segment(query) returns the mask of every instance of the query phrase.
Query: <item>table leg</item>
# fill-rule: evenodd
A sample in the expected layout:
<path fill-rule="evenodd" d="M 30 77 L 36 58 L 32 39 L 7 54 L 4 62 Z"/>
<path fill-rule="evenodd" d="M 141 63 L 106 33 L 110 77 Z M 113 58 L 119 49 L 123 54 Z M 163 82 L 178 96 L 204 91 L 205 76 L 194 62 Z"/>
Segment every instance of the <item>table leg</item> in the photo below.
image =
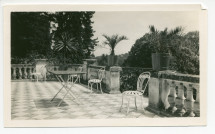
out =
<path fill-rule="evenodd" d="M 73 101 L 75 102 L 79 105 L 80 102 L 77 98 L 73 93 L 71 90 L 72 87 L 74 87 L 74 84 L 77 82 L 78 78 L 75 78 L 77 79 L 73 82 L 72 83 L 71 87 L 68 87 L 68 85 L 69 81 L 67 79 L 66 83 L 61 76 L 56 76 L 59 81 L 62 85 L 62 87 L 58 93 L 56 94 L 52 100 L 53 100 L 62 89 L 65 88 L 67 92 L 66 93 L 59 103 L 58 104 L 57 106 L 60 106 L 64 99 L 67 95 L 68 94 L 69 94 L 77 101 Z M 66 84 L 63 84 L 64 83 Z"/>

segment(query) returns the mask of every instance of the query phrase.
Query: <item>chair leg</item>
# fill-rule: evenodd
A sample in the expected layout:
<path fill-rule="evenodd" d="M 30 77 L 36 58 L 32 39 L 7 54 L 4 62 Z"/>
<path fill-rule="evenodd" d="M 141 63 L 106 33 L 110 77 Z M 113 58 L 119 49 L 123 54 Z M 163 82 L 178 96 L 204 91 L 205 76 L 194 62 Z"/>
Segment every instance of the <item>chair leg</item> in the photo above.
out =
<path fill-rule="evenodd" d="M 137 112 L 137 107 L 136 98 L 135 96 L 135 106 Z"/>
<path fill-rule="evenodd" d="M 130 102 L 130 98 L 128 99 L 127 110 L 127 114 L 129 113 L 129 109 L 130 105 L 129 107 Z"/>
<path fill-rule="evenodd" d="M 91 94 L 93 92 L 92 87 L 92 85 L 95 83 L 91 83 Z"/>
<path fill-rule="evenodd" d="M 100 89 L 102 94 L 103 94 L 101 82 L 100 84 Z"/>
<path fill-rule="evenodd" d="M 143 109 L 143 96 L 141 96 L 141 109 Z"/>
<path fill-rule="evenodd" d="M 145 112 L 145 110 L 143 106 L 143 96 L 141 96 L 141 109 L 143 109 L 144 114 Z"/>
<path fill-rule="evenodd" d="M 119 111 L 121 112 L 123 106 L 123 102 L 124 96 L 122 94 L 122 103 Z"/>
<path fill-rule="evenodd" d="M 89 85 L 90 83 L 88 81 L 88 88 L 89 90 Z"/>
<path fill-rule="evenodd" d="M 37 81 L 38 83 L 38 76 L 36 75 L 35 74 Z"/>

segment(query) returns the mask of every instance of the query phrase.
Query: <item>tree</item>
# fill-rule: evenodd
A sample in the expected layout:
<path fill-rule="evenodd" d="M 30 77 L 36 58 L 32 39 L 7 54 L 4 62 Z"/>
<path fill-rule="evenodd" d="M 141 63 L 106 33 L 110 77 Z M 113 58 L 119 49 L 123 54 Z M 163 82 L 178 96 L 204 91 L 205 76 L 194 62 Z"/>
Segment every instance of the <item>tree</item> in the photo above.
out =
<path fill-rule="evenodd" d="M 65 49 L 64 53 L 55 53 L 55 56 L 59 58 L 60 57 L 65 57 L 61 55 L 66 55 L 67 62 L 70 63 L 81 63 L 83 59 L 88 58 L 90 57 L 91 53 L 94 50 L 94 46 L 96 46 L 98 41 L 96 40 L 98 39 L 93 39 L 94 32 L 91 25 L 94 23 L 90 20 L 93 16 L 94 12 L 56 12 L 53 16 L 53 21 L 58 24 L 56 31 L 52 32 L 52 36 L 56 46 L 57 44 L 55 43 L 59 43 L 59 39 L 61 38 L 62 34 L 67 33 L 68 36 L 67 41 L 69 41 L 71 45 L 71 39 L 73 43 L 73 47 L 72 51 L 70 51 L 64 47 Z"/>
<path fill-rule="evenodd" d="M 147 68 L 151 68 L 152 66 L 151 56 L 152 50 L 148 42 L 145 41 L 145 37 L 144 36 L 140 38 L 141 39 L 136 40 L 135 44 L 132 47 L 129 53 L 129 54 L 128 58 L 124 61 L 123 66 L 134 67 L 140 67 Z"/>
<path fill-rule="evenodd" d="M 51 38 L 49 30 L 49 25 L 50 27 L 49 21 L 49 17 L 47 17 L 47 13 L 43 12 L 12 12 L 11 15 L 11 57 L 15 59 L 26 58 L 32 57 L 33 58 L 42 58 L 47 56 L 47 51 L 50 51 L 50 40 Z M 29 55 L 34 55 L 34 57 L 33 57 Z"/>
<path fill-rule="evenodd" d="M 117 35 L 108 36 L 104 34 L 102 35 L 104 36 L 106 40 L 102 43 L 104 43 L 104 45 L 108 45 L 110 48 L 111 52 L 109 56 L 108 57 L 108 66 L 118 65 L 117 60 L 117 56 L 115 56 L 115 48 L 119 42 L 123 40 L 127 40 L 127 37 L 125 36 L 120 36 L 116 34 Z"/>
<path fill-rule="evenodd" d="M 182 31 L 183 31 L 182 27 L 177 27 L 168 31 L 168 28 L 164 28 L 166 29 L 160 31 L 156 29 L 152 24 L 150 27 L 149 25 L 149 34 L 145 34 L 147 35 L 145 37 L 149 44 L 152 48 L 153 52 L 164 53 L 171 53 L 171 51 L 170 51 L 172 47 L 176 47 L 174 46 L 173 45 L 172 43 L 171 45 L 171 41 L 175 39 L 176 38 L 180 37 L 182 35 Z"/>
<path fill-rule="evenodd" d="M 110 55 L 115 55 L 115 50 L 114 50 L 118 43 L 123 40 L 127 40 L 128 38 L 125 36 L 120 36 L 116 34 L 117 35 L 108 36 L 104 34 L 103 33 L 103 37 L 105 37 L 106 41 L 103 42 L 104 44 L 109 46 L 111 51 Z"/>
<path fill-rule="evenodd" d="M 176 57 L 175 58 L 174 62 L 172 62 L 171 69 L 177 70 L 178 72 L 192 74 L 199 74 L 199 33 L 198 31 L 190 32 L 186 34 L 176 34 L 180 30 L 171 30 L 172 32 L 167 33 L 167 27 L 165 30 L 158 32 L 152 28 L 149 33 L 147 33 L 142 37 L 136 41 L 134 45 L 132 47 L 128 57 L 123 64 L 124 66 L 137 67 L 148 68 L 152 67 L 151 59 L 151 53 L 158 51 L 166 52 L 171 51 L 172 56 Z M 156 45 L 166 45 L 163 43 L 167 42 L 168 40 L 168 51 L 162 49 L 167 46 L 161 47 Z M 152 34 L 158 34 L 160 33 L 162 35 L 155 35 L 156 39 L 152 40 L 151 35 Z M 157 44 L 156 44 L 152 42 L 157 42 Z M 155 47 L 159 47 L 159 49 L 157 48 Z"/>
<path fill-rule="evenodd" d="M 101 55 L 103 56 L 100 56 L 96 57 L 98 65 L 103 66 L 107 66 L 108 64 L 107 65 L 108 60 L 108 56 L 104 54 Z"/>
<path fill-rule="evenodd" d="M 54 51 L 58 52 L 62 52 L 63 54 L 64 63 L 66 63 L 66 60 L 68 53 L 72 53 L 71 54 L 76 52 L 77 50 L 78 52 L 78 46 L 77 48 L 78 44 L 76 40 L 75 42 L 75 40 L 72 36 L 71 34 L 64 32 L 63 32 L 61 36 L 60 35 L 58 39 L 56 39 L 55 45 L 52 47 Z"/>

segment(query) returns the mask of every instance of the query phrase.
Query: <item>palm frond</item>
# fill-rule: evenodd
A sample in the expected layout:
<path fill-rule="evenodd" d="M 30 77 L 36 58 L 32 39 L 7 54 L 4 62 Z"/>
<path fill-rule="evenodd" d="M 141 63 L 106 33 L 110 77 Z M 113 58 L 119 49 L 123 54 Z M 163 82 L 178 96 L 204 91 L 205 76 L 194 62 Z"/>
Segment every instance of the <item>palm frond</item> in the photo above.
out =
<path fill-rule="evenodd" d="M 169 35 L 168 33 L 169 36 L 178 35 L 182 33 L 183 29 L 182 27 L 177 27 L 174 29 L 170 30 Z"/>

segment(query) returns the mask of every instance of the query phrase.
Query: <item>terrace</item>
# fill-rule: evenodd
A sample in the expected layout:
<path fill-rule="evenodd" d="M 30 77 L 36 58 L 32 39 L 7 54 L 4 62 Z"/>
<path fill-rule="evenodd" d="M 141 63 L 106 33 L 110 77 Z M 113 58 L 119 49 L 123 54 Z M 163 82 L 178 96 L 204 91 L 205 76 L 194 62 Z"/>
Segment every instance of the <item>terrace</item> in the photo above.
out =
<path fill-rule="evenodd" d="M 77 70 L 78 66 L 83 66 L 85 73 L 81 79 L 81 83 L 77 83 L 72 89 L 73 93 L 82 104 L 77 104 L 68 94 L 62 104 L 58 107 L 56 106 L 66 92 L 64 89 L 52 102 L 50 101 L 62 86 L 51 74 L 46 73 L 46 81 L 41 81 L 37 82 L 31 80 L 31 74 L 33 70 L 38 65 L 18 64 L 12 64 L 11 69 L 12 73 L 11 88 L 11 118 L 14 120 L 40 120 L 63 119 L 95 119 L 118 118 L 149 118 L 172 117 L 196 117 L 200 116 L 199 107 L 199 77 L 190 75 L 179 74 L 166 71 L 156 72 L 150 70 L 152 69 L 111 67 L 110 69 L 106 69 L 104 78 L 102 82 L 102 89 L 106 93 L 102 94 L 94 87 L 93 92 L 88 88 L 86 83 L 89 78 L 97 77 L 97 69 L 106 67 L 91 64 L 86 60 L 83 64 L 77 65 L 67 65 L 67 70 Z M 143 105 L 144 109 L 140 109 L 140 99 L 137 99 L 137 104 L 138 108 L 136 111 L 133 99 L 130 104 L 130 112 L 126 115 L 126 102 L 121 112 L 118 110 L 120 109 L 122 96 L 121 92 L 128 90 L 136 90 L 136 84 L 138 75 L 145 71 L 151 71 L 152 73 L 148 88 L 143 97 Z M 60 66 L 48 66 L 48 70 L 59 70 Z"/>

